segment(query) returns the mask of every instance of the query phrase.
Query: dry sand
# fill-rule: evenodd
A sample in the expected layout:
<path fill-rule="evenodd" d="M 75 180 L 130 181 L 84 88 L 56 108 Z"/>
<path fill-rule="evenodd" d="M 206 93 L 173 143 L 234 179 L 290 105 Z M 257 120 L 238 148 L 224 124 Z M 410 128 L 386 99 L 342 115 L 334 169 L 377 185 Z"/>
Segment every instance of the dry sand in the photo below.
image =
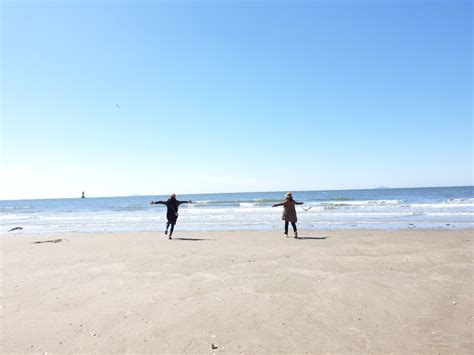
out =
<path fill-rule="evenodd" d="M 280 232 L 236 232 L 186 233 L 176 230 L 175 240 L 169 241 L 160 233 L 121 233 L 41 235 L 4 235 L 1 239 L 1 353 L 111 353 L 265 353 L 419 353 L 464 354 L 473 353 L 473 297 L 472 230 L 440 231 L 364 231 L 302 232 L 303 240 L 285 239 Z M 51 241 L 62 238 L 59 242 L 32 243 L 36 241 Z"/>

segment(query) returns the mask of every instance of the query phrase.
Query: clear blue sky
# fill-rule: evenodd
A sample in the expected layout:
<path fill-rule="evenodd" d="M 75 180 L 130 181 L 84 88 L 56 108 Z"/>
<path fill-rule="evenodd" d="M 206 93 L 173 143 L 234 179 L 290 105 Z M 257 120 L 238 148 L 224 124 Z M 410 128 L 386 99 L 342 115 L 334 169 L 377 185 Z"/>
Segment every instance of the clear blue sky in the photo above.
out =
<path fill-rule="evenodd" d="M 398 1 L 226 1 L 222 2 L 200 1 L 129 1 L 2 1 L 2 86 L 2 175 L 1 198 L 76 197 L 84 190 L 90 196 L 145 194 L 328 189 L 417 186 L 472 185 L 472 105 L 472 1 Z"/>

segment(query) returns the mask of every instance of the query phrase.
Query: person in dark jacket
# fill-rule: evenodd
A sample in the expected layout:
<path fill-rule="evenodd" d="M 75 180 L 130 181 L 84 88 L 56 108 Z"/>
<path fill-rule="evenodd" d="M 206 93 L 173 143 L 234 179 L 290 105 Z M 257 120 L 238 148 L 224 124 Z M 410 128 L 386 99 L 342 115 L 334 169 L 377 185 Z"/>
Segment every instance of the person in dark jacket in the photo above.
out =
<path fill-rule="evenodd" d="M 174 230 L 174 227 L 177 221 L 178 217 L 178 209 L 180 204 L 187 203 L 192 203 L 192 200 L 186 201 L 178 201 L 176 198 L 176 194 L 172 194 L 167 201 L 151 201 L 150 204 L 162 204 L 167 206 L 167 215 L 166 213 L 167 220 L 165 232 L 163 233 L 168 234 L 168 230 L 171 225 L 169 235 L 169 239 L 172 239 L 172 235 Z"/>
<path fill-rule="evenodd" d="M 272 205 L 274 207 L 283 206 L 284 208 L 282 218 L 285 222 L 285 231 L 284 233 L 287 238 L 288 236 L 288 229 L 289 223 L 291 223 L 295 236 L 293 237 L 298 238 L 298 234 L 296 225 L 297 221 L 297 216 L 296 212 L 295 205 L 301 205 L 304 203 L 293 200 L 292 193 L 288 192 L 285 196 L 285 200 L 283 202 Z"/>

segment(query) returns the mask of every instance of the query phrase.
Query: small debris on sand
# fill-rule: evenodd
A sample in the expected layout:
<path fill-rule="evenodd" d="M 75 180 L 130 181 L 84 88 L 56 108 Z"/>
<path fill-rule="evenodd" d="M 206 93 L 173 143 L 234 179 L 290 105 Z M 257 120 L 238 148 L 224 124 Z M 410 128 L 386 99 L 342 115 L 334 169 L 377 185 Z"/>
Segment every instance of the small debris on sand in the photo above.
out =
<path fill-rule="evenodd" d="M 59 239 L 50 240 L 46 240 L 40 241 L 32 242 L 33 244 L 48 243 L 58 243 L 66 240 L 67 239 L 63 239 L 59 238 Z"/>
<path fill-rule="evenodd" d="M 7 232 L 10 232 L 18 230 L 23 230 L 23 227 L 15 227 L 11 229 Z"/>
<path fill-rule="evenodd" d="M 211 345 L 211 349 L 213 349 L 213 350 L 218 348 L 218 346 L 213 343 Z"/>

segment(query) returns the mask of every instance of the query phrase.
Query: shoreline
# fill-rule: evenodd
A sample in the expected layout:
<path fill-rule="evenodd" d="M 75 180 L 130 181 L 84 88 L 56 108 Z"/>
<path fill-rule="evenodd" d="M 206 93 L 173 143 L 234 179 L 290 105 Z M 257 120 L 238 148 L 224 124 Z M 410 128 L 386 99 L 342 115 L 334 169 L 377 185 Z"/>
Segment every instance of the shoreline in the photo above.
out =
<path fill-rule="evenodd" d="M 369 228 L 325 229 L 310 229 L 298 228 L 298 232 L 302 237 L 303 234 L 326 233 L 348 233 L 352 232 L 359 233 L 366 233 L 370 232 L 377 233 L 388 233 L 392 232 L 399 233 L 414 231 L 427 232 L 474 232 L 474 227 L 453 227 L 439 228 L 434 227 L 428 228 L 419 227 L 409 228 L 397 228 L 387 229 L 379 228 L 375 229 Z M 44 237 L 58 235 L 108 235 L 112 234 L 123 235 L 139 235 L 143 234 L 164 235 L 162 228 L 158 228 L 154 231 L 145 230 L 143 231 L 79 231 L 57 232 L 6 232 L 0 233 L 0 238 L 13 237 L 31 237 L 40 236 Z M 226 229 L 218 230 L 180 230 L 178 225 L 174 232 L 175 235 L 182 234 L 206 234 L 213 233 L 236 234 L 240 233 L 244 234 L 253 233 L 271 233 L 279 235 L 283 233 L 283 226 L 271 229 L 248 229 L 230 230 Z M 291 225 L 289 227 L 289 235 L 292 235 Z"/>
<path fill-rule="evenodd" d="M 139 353 L 341 353 L 434 352 L 466 354 L 473 352 L 472 230 L 379 230 L 299 231 L 301 239 L 284 238 L 282 231 L 175 232 L 170 242 L 162 232 L 15 234 L 1 238 L 2 259 L 1 320 L 2 325 L 0 353 L 37 352 L 76 353 L 134 352 Z M 55 244 L 48 239 L 63 239 Z"/>

